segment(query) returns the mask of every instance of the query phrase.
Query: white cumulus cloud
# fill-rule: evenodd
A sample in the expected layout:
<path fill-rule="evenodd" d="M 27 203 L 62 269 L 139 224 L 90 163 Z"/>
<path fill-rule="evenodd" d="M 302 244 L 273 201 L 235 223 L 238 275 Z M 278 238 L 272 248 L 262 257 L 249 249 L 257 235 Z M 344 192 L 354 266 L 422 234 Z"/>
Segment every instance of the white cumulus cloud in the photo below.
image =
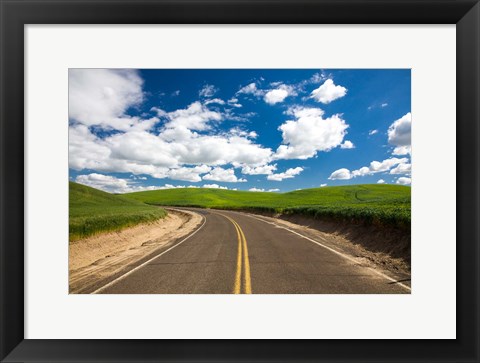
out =
<path fill-rule="evenodd" d="M 169 186 L 162 187 L 160 186 L 146 186 L 140 185 L 136 182 L 131 180 L 119 178 L 113 176 L 96 173 L 90 173 L 92 174 L 79 175 L 76 177 L 75 182 L 101 190 L 106 192 L 119 194 L 133 192 L 149 190 L 168 189 L 171 187 Z"/>
<path fill-rule="evenodd" d="M 276 164 L 272 165 L 265 165 L 261 166 L 253 167 L 247 165 L 242 168 L 242 172 L 243 174 L 252 175 L 268 175 L 273 174 L 273 173 L 277 168 Z"/>
<path fill-rule="evenodd" d="M 94 188 L 113 193 L 122 193 L 127 192 L 131 190 L 127 180 L 118 178 L 111 176 L 104 175 L 96 173 L 92 173 L 87 175 L 78 175 L 75 180 L 78 183 L 89 186 Z"/>
<path fill-rule="evenodd" d="M 408 162 L 408 158 L 390 158 L 382 161 L 383 162 L 376 161 L 372 161 L 368 167 L 366 166 L 361 168 L 357 170 L 352 171 L 352 177 L 369 175 L 381 172 L 384 172 L 389 170 L 396 165 Z"/>
<path fill-rule="evenodd" d="M 225 190 L 229 188 L 225 186 L 221 186 L 217 184 L 205 184 L 201 187 L 203 188 L 207 188 L 220 189 L 225 189 Z"/>
<path fill-rule="evenodd" d="M 249 95 L 253 95 L 257 97 L 260 97 L 264 95 L 265 93 L 266 92 L 262 90 L 257 87 L 256 83 L 253 82 L 249 84 L 239 89 L 240 90 L 236 92 L 236 95 L 243 94 Z"/>
<path fill-rule="evenodd" d="M 151 128 L 159 120 L 156 118 L 145 120 L 125 114 L 129 108 L 142 104 L 144 97 L 142 87 L 143 81 L 136 70 L 88 69 L 69 69 L 69 120 L 88 126 L 96 125 L 105 128 L 125 131 L 133 127 L 145 129 Z"/>
<path fill-rule="evenodd" d="M 167 173 L 167 175 L 170 179 L 194 182 L 198 182 L 202 180 L 200 175 L 209 172 L 212 168 L 205 165 L 190 167 L 183 167 L 174 169 L 170 169 Z"/>
<path fill-rule="evenodd" d="M 281 190 L 277 188 L 265 190 L 264 188 L 258 188 L 254 187 L 252 188 L 251 188 L 247 191 L 256 192 L 278 192 Z"/>
<path fill-rule="evenodd" d="M 327 151 L 341 144 L 346 133 L 346 129 L 349 127 L 339 114 L 323 119 L 324 111 L 318 108 L 312 108 L 296 107 L 290 109 L 287 113 L 294 116 L 297 120 L 289 120 L 282 124 L 278 129 L 282 132 L 283 144 L 279 146 L 274 157 L 277 159 L 305 159 L 310 158 L 316 155 L 318 151 Z"/>
<path fill-rule="evenodd" d="M 265 94 L 264 98 L 265 102 L 271 105 L 281 102 L 283 102 L 286 97 L 288 97 L 288 91 L 287 91 L 283 89 L 277 89 L 269 91 Z"/>
<path fill-rule="evenodd" d="M 347 91 L 345 87 L 335 85 L 332 79 L 327 79 L 320 87 L 311 92 L 311 96 L 310 97 L 321 103 L 328 104 L 333 101 L 346 95 Z"/>
<path fill-rule="evenodd" d="M 224 105 L 225 103 L 226 102 L 219 98 L 213 98 L 215 99 L 206 100 L 204 104 L 206 105 L 213 104 Z"/>
<path fill-rule="evenodd" d="M 410 185 L 411 183 L 411 178 L 407 177 L 400 177 L 396 182 L 397 184 L 406 185 Z"/>
<path fill-rule="evenodd" d="M 340 148 L 345 149 L 351 149 L 355 148 L 355 146 L 351 141 L 347 140 L 345 140 L 343 144 L 340 145 Z"/>
<path fill-rule="evenodd" d="M 203 180 L 208 180 L 224 182 L 246 182 L 246 179 L 238 178 L 235 174 L 234 169 L 224 169 L 220 167 L 216 167 L 213 169 L 207 174 L 203 176 Z"/>
<path fill-rule="evenodd" d="M 333 172 L 328 179 L 333 180 L 348 180 L 352 178 L 352 176 L 349 170 L 345 168 L 341 168 Z"/>
<path fill-rule="evenodd" d="M 265 102 L 270 105 L 274 105 L 274 104 L 282 102 L 289 96 L 297 95 L 293 87 L 282 84 L 277 87 L 277 88 L 270 90 L 265 94 L 264 99 Z"/>
<path fill-rule="evenodd" d="M 409 163 L 402 163 L 400 164 L 399 164 L 394 168 L 390 170 L 390 174 L 410 174 L 411 172 L 411 164 Z"/>
<path fill-rule="evenodd" d="M 411 155 L 411 146 L 399 146 L 395 147 L 392 153 L 394 155 L 400 156 L 403 155 Z"/>
<path fill-rule="evenodd" d="M 407 113 L 402 117 L 392 123 L 388 130 L 388 142 L 393 145 L 398 146 L 411 146 L 411 113 Z"/>
<path fill-rule="evenodd" d="M 388 171 L 398 164 L 404 164 L 408 162 L 408 158 L 390 158 L 382 161 L 383 162 L 376 161 L 372 161 L 369 166 L 365 166 L 360 168 L 356 170 L 351 171 L 345 168 L 339 169 L 333 172 L 329 178 L 333 180 L 338 179 L 344 179 L 346 180 L 361 176 L 371 175 L 376 173 Z"/>
<path fill-rule="evenodd" d="M 175 128 L 182 127 L 191 130 L 203 131 L 211 128 L 211 122 L 220 122 L 223 118 L 220 112 L 210 110 L 200 102 L 196 101 L 191 104 L 185 109 L 180 109 L 167 113 L 164 111 L 154 107 L 152 110 L 156 111 L 159 116 L 163 116 L 169 120 L 165 125 L 166 128 L 174 129 Z"/>
<path fill-rule="evenodd" d="M 381 162 L 377 161 L 372 161 L 370 164 L 369 169 L 371 173 L 376 173 L 380 172 L 387 171 L 394 166 L 401 163 L 405 163 L 409 160 L 406 158 L 388 158 L 390 159 L 386 159 Z"/>
<path fill-rule="evenodd" d="M 199 91 L 199 96 L 204 97 L 212 97 L 218 90 L 215 86 L 207 84 Z"/>
<path fill-rule="evenodd" d="M 171 189 L 175 189 L 192 188 L 198 188 L 198 186 L 188 185 L 179 185 L 165 184 L 164 186 L 154 187 L 147 187 L 143 190 L 158 190 Z"/>
<path fill-rule="evenodd" d="M 305 159 L 313 156 L 319 151 L 326 151 L 341 144 L 347 126 L 338 114 L 324 120 L 322 110 L 315 108 L 295 108 L 288 112 L 296 118 L 280 126 L 283 141 L 276 153 L 257 142 L 258 136 L 255 131 L 229 124 L 230 131 L 220 130 L 222 123 L 235 122 L 236 118 L 225 110 L 221 111 L 214 107 L 210 110 L 209 105 L 220 105 L 226 102 L 219 98 L 197 101 L 178 109 L 168 110 L 153 106 L 150 111 L 156 113 L 155 117 L 150 117 L 148 112 L 141 113 L 141 117 L 131 116 L 144 100 L 143 81 L 138 72 L 127 70 L 71 70 L 69 89 L 71 100 L 69 135 L 69 167 L 75 170 L 94 170 L 98 173 L 125 173 L 192 182 L 204 180 L 242 182 L 246 180 L 236 176 L 234 169 L 227 169 L 228 164 L 248 175 L 274 175 L 271 180 L 281 180 L 295 176 L 290 168 L 286 173 L 275 174 L 276 165 L 270 163 L 279 159 Z M 265 91 L 258 89 L 254 82 L 237 92 L 264 97 Z M 213 88 L 207 85 L 202 89 L 202 96 L 213 96 Z M 296 90 L 279 82 L 274 89 L 285 89 L 293 94 Z M 227 102 L 234 104 L 239 101 L 235 96 Z M 345 141 L 344 147 L 350 145 Z"/>
<path fill-rule="evenodd" d="M 301 167 L 298 167 L 294 168 L 290 168 L 285 171 L 286 172 L 275 174 L 271 174 L 267 176 L 267 180 L 277 181 L 281 181 L 284 179 L 294 178 L 295 176 L 300 174 L 304 169 Z"/>

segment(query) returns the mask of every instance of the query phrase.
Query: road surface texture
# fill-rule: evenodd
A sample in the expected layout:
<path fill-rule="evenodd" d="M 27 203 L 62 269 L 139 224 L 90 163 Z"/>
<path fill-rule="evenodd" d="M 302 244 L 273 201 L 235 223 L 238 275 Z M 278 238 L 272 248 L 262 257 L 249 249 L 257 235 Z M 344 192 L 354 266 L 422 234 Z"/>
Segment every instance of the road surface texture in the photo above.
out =
<path fill-rule="evenodd" d="M 187 237 L 124 274 L 90 292 L 102 294 L 229 294 L 233 293 L 252 294 L 390 294 L 411 293 L 407 282 L 399 282 L 390 275 L 361 264 L 354 258 L 332 248 L 323 242 L 271 222 L 263 217 L 239 212 L 211 210 L 191 209 L 203 215 L 204 219 L 199 228 Z"/>

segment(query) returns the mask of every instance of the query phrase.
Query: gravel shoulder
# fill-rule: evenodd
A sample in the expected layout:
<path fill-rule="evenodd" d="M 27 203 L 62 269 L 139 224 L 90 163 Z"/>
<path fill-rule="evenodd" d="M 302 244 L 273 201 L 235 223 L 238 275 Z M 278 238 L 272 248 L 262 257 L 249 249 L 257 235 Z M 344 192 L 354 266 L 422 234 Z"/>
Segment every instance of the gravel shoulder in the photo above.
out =
<path fill-rule="evenodd" d="M 88 293 L 101 283 L 115 277 L 140 263 L 142 259 L 168 247 L 181 238 L 195 230 L 202 220 L 201 215 L 192 211 L 168 209 L 168 216 L 152 223 L 143 224 L 117 232 L 106 233 L 71 242 L 69 246 L 69 294 Z"/>

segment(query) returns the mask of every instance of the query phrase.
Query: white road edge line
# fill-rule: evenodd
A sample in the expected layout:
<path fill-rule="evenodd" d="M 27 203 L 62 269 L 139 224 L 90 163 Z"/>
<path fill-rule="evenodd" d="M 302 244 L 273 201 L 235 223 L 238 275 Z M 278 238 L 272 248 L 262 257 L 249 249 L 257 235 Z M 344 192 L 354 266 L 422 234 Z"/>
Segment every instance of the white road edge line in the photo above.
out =
<path fill-rule="evenodd" d="M 201 226 L 181 241 L 166 250 L 146 261 L 132 269 L 101 287 L 92 292 L 91 294 L 96 294 L 102 291 L 120 281 L 127 277 L 129 275 L 143 267 L 159 257 L 180 245 L 194 235 L 203 228 L 206 222 L 206 217 L 202 214 L 203 222 Z"/>
<path fill-rule="evenodd" d="M 269 224 L 275 225 L 276 227 L 284 229 L 299 236 L 312 242 L 338 255 L 355 263 L 359 263 L 355 259 L 349 256 L 327 246 L 315 240 L 301 234 L 288 228 L 260 218 L 248 213 L 241 213 L 243 214 L 263 222 Z M 410 291 L 412 290 L 410 286 L 404 284 L 389 276 L 370 267 L 366 266 L 366 268 L 390 281 L 394 282 L 398 285 Z"/>

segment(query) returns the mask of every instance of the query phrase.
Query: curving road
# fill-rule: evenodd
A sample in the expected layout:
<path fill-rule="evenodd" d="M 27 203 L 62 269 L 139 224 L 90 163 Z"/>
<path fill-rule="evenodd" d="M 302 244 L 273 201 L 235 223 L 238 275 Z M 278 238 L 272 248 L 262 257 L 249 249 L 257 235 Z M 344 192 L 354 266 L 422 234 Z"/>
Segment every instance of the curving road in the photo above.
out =
<path fill-rule="evenodd" d="M 228 211 L 206 210 L 193 210 L 203 215 L 204 219 L 200 227 L 189 236 L 136 267 L 129 272 L 98 288 L 92 293 L 113 294 L 211 294 L 249 293 L 260 294 L 347 294 L 410 293 L 410 287 L 366 266 L 359 265 L 356 260 L 335 250 L 318 241 L 254 215 Z"/>

